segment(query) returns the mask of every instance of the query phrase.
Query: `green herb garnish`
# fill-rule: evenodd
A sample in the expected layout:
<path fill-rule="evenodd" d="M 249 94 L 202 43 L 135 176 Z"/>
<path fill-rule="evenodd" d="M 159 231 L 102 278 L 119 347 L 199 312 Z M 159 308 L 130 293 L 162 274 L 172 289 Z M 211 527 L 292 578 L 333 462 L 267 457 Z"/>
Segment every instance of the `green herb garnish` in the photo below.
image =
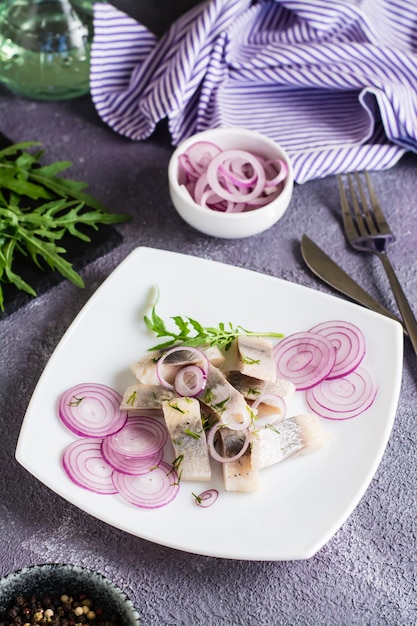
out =
<path fill-rule="evenodd" d="M 200 504 L 202 503 L 202 497 L 198 495 L 193 492 L 191 492 L 193 497 L 194 497 L 197 503 Z"/>
<path fill-rule="evenodd" d="M 195 439 L 200 439 L 201 435 L 200 433 L 195 432 L 190 429 L 186 428 L 185 430 L 184 428 L 184 434 L 185 434 Z"/>
<path fill-rule="evenodd" d="M 177 481 L 172 484 L 174 485 L 179 484 L 181 479 L 182 474 L 182 470 L 179 470 L 180 466 L 182 463 L 184 459 L 184 455 L 182 454 L 177 457 L 176 457 L 172 463 L 172 468 L 169 473 L 173 472 L 177 472 L 178 479 Z"/>
<path fill-rule="evenodd" d="M 166 338 L 171 338 L 166 341 L 150 348 L 150 351 L 163 349 L 180 344 L 187 346 L 216 345 L 220 348 L 229 349 L 233 341 L 238 337 L 242 335 L 249 336 L 282 338 L 284 334 L 273 332 L 253 332 L 246 329 L 241 326 L 235 326 L 230 323 L 219 323 L 217 327 L 205 327 L 194 319 L 189 317 L 175 316 L 171 317 L 176 327 L 174 330 L 170 330 L 164 321 L 156 312 L 156 307 L 159 297 L 158 295 L 153 305 L 150 317 L 144 316 L 145 323 L 149 330 L 155 333 L 157 337 Z"/>
<path fill-rule="evenodd" d="M 68 406 L 75 407 L 79 406 L 79 405 L 84 399 L 84 397 L 79 397 L 73 396 L 73 400 L 71 400 L 68 404 Z"/>
<path fill-rule="evenodd" d="M 172 409 L 176 410 L 182 414 L 185 414 L 186 412 L 186 411 L 179 407 L 177 403 L 174 403 L 176 404 L 170 402 L 169 405 Z"/>
<path fill-rule="evenodd" d="M 272 425 L 268 423 L 265 426 L 265 428 L 268 428 L 274 432 L 279 435 L 280 433 L 280 432 L 277 428 Z"/>
<path fill-rule="evenodd" d="M 41 144 L 37 142 L 27 142 L 12 145 L 0 151 L 0 309 L 4 311 L 4 297 L 1 284 L 10 283 L 33 296 L 37 295 L 33 287 L 14 271 L 16 253 L 20 253 L 42 270 L 42 260 L 53 270 L 59 271 L 62 275 L 79 287 L 85 286 L 83 280 L 65 257 L 66 249 L 57 244 L 65 235 L 69 235 L 90 243 L 90 238 L 83 230 L 85 226 L 98 230 L 98 224 L 110 224 L 126 221 L 131 218 L 125 215 L 109 213 L 101 203 L 83 191 L 87 183 L 61 178 L 57 175 L 72 165 L 70 161 L 62 161 L 44 166 L 39 165 L 44 152 L 40 150 L 32 154 L 29 150 Z"/>
<path fill-rule="evenodd" d="M 132 406 L 133 407 L 136 400 L 137 392 L 135 391 L 133 391 L 131 395 L 129 397 L 126 402 L 127 404 Z"/>
<path fill-rule="evenodd" d="M 250 357 L 241 357 L 240 359 L 243 364 L 251 365 L 255 365 L 260 364 L 260 359 L 254 359 Z"/>
<path fill-rule="evenodd" d="M 230 396 L 229 396 L 218 403 L 214 404 L 211 404 L 212 408 L 214 408 L 217 412 L 221 412 L 225 410 L 227 403 L 230 400 Z"/>

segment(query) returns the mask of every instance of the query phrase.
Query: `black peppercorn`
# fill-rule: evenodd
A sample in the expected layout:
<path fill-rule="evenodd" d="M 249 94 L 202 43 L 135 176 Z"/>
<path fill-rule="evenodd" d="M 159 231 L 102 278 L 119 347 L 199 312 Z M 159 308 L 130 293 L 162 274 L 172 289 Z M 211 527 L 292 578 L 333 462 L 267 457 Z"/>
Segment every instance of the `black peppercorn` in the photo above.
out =
<path fill-rule="evenodd" d="M 39 597 L 31 596 L 18 596 L 11 602 L 6 615 L 0 615 L 0 626 L 40 626 L 44 625 L 53 626 L 76 626 L 80 625 L 97 626 L 122 626 L 118 616 L 106 611 L 103 607 L 95 605 L 92 599 L 83 594 L 75 598 L 65 593 L 58 596 L 46 594 Z"/>

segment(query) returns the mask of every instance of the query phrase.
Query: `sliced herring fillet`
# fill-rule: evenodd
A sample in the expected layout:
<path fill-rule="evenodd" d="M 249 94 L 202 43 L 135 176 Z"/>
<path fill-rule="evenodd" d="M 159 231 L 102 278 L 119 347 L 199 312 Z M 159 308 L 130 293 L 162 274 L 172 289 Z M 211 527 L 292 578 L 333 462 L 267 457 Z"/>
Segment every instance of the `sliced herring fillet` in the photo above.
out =
<path fill-rule="evenodd" d="M 209 361 L 213 366 L 218 368 L 222 366 L 225 360 L 224 354 L 222 352 L 217 346 L 214 345 L 212 346 L 202 348 L 207 357 Z"/>
<path fill-rule="evenodd" d="M 221 419 L 222 415 L 226 410 L 236 423 L 246 423 L 250 409 L 242 394 L 233 387 L 228 381 L 222 371 L 210 364 L 205 388 L 198 396 L 199 400 L 210 408 Z"/>
<path fill-rule="evenodd" d="M 242 374 L 261 380 L 274 382 L 276 379 L 276 365 L 273 356 L 272 342 L 262 337 L 255 337 L 242 335 L 233 341 L 226 355 L 226 359 L 223 368 L 225 372 L 234 371 L 238 371 Z"/>
<path fill-rule="evenodd" d="M 159 385 L 160 381 L 157 375 L 156 369 L 156 365 L 158 361 L 168 350 L 158 350 L 160 351 L 151 352 L 142 358 L 131 366 L 131 371 L 138 381 L 144 384 L 155 385 Z M 176 374 L 180 368 L 190 364 L 198 362 L 198 357 L 195 352 L 189 351 L 185 345 L 183 349 L 175 352 L 166 359 L 164 365 L 164 376 L 168 382 L 172 383 Z M 224 360 L 224 356 L 217 346 L 208 346 L 210 347 L 198 348 L 206 354 L 209 361 L 216 367 L 221 366 Z"/>
<path fill-rule="evenodd" d="M 149 385 L 141 383 L 135 383 L 127 388 L 124 393 L 120 407 L 121 409 L 126 410 L 141 409 L 145 410 L 156 409 L 162 410 L 162 404 L 165 400 L 169 400 L 177 396 L 175 393 L 165 388 L 161 385 Z"/>
<path fill-rule="evenodd" d="M 198 400 L 186 397 L 176 397 L 171 400 L 163 402 L 162 407 L 166 425 L 169 433 L 174 450 L 176 459 L 180 459 L 178 466 L 178 470 L 181 480 L 209 481 L 211 477 L 211 470 L 208 449 L 200 411 L 200 404 Z"/>
<path fill-rule="evenodd" d="M 226 491 L 251 492 L 258 490 L 260 486 L 259 473 L 252 466 L 249 448 L 240 458 L 235 461 L 222 463 L 223 480 Z M 219 442 L 222 456 L 226 457 L 233 457 L 240 451 L 245 440 L 244 432 L 233 430 L 225 427 L 218 429 Z"/>
<path fill-rule="evenodd" d="M 231 371 L 227 374 L 227 378 L 231 385 L 236 389 L 248 400 L 256 400 L 260 395 L 269 394 L 277 395 L 282 397 L 288 406 L 294 396 L 296 389 L 295 385 L 290 381 L 278 378 L 274 382 L 266 381 L 262 381 L 252 377 L 244 375 L 237 371 Z"/>
<path fill-rule="evenodd" d="M 287 418 L 272 428 L 263 428 L 253 434 L 251 442 L 251 462 L 254 470 L 258 470 L 280 462 L 295 455 L 307 453 L 324 447 L 329 441 L 330 436 L 323 427 L 317 415 L 310 413 Z"/>

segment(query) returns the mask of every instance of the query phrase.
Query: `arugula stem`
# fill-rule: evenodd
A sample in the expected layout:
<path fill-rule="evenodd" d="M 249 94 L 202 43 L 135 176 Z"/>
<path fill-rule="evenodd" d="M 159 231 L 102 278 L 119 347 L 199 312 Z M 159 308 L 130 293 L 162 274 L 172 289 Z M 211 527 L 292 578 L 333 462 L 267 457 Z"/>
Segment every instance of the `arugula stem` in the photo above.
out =
<path fill-rule="evenodd" d="M 250 331 L 240 326 L 234 326 L 230 323 L 219 323 L 217 327 L 205 327 L 193 318 L 188 317 L 174 316 L 169 319 L 173 320 L 178 330 L 170 330 L 164 321 L 156 312 L 156 308 L 159 298 L 159 292 L 152 307 L 150 318 L 144 315 L 144 322 L 148 329 L 155 333 L 157 337 L 166 338 L 171 338 L 150 348 L 149 351 L 165 349 L 179 344 L 192 347 L 204 345 L 210 346 L 215 345 L 227 351 L 230 347 L 232 342 L 239 336 L 265 337 L 282 338 L 284 334 L 276 332 L 258 332 Z"/>

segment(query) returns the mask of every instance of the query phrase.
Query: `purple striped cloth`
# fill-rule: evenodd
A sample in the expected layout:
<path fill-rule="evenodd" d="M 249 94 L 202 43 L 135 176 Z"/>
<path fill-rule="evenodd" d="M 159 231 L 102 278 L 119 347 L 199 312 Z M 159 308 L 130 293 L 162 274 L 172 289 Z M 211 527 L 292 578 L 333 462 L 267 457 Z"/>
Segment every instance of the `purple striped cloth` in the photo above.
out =
<path fill-rule="evenodd" d="M 210 0 L 201 3 L 177 20 L 162 37 L 158 38 L 135 20 L 107 3 L 96 3 L 91 66 L 91 94 L 99 115 L 115 131 L 134 140 L 143 140 L 151 135 L 159 121 L 167 119 L 173 146 L 194 133 L 214 127 L 243 126 L 264 133 L 281 144 L 289 152 L 298 184 L 337 173 L 362 169 L 379 170 L 393 166 L 406 151 L 417 151 L 417 2 L 405 0 Z"/>

